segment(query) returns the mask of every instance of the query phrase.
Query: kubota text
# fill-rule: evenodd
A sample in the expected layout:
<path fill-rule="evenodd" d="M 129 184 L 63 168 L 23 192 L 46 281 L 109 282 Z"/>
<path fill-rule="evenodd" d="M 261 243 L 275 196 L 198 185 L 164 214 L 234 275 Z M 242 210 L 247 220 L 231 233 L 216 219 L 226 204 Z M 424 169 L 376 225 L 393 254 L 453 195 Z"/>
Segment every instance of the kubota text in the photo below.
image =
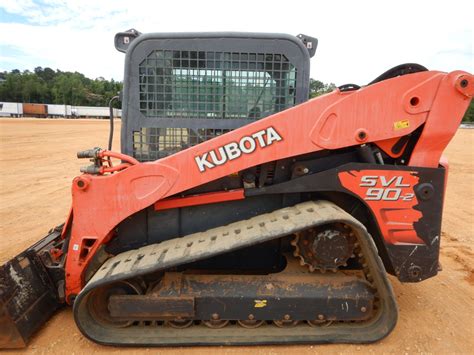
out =
<path fill-rule="evenodd" d="M 233 160 L 238 158 L 244 154 L 249 154 L 255 151 L 257 147 L 264 148 L 283 139 L 273 127 L 269 127 L 267 128 L 256 132 L 249 136 L 243 136 L 238 142 L 232 142 L 203 154 L 195 157 L 195 160 L 200 172 L 204 172 L 206 168 L 211 169 L 217 166 L 225 164 L 229 160 Z"/>

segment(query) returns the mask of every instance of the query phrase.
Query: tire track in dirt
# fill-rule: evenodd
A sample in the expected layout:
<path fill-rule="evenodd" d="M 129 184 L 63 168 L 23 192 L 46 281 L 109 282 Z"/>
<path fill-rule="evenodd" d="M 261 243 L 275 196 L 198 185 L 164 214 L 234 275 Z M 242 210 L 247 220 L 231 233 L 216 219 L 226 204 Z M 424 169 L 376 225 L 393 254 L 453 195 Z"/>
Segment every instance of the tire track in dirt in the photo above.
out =
<path fill-rule="evenodd" d="M 472 260 L 474 256 L 474 253 L 469 246 L 466 246 L 459 242 L 459 239 L 456 238 L 445 232 L 441 233 L 443 239 L 447 238 L 451 242 L 450 245 L 447 245 L 442 248 L 441 253 L 449 257 L 455 261 L 460 264 L 462 270 L 467 272 L 466 279 L 470 284 L 474 286 L 474 268 L 472 265 Z"/>

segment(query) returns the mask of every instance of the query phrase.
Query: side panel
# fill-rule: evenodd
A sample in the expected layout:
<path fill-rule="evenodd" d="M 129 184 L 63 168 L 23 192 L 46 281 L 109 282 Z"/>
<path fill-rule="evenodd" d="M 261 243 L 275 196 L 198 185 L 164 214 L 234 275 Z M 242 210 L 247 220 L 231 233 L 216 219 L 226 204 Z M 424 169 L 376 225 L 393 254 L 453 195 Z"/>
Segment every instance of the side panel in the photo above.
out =
<path fill-rule="evenodd" d="M 413 169 L 407 170 L 403 169 L 391 170 L 366 169 L 345 171 L 338 174 L 339 180 L 344 188 L 356 195 L 365 203 L 372 213 L 376 221 L 397 277 L 402 281 L 420 281 L 437 274 L 439 266 L 439 252 L 444 189 L 445 172 L 444 168 L 431 169 L 425 168 Z"/>
<path fill-rule="evenodd" d="M 120 224 L 117 229 L 117 236 L 106 246 L 106 251 L 114 255 L 129 250 L 195 233 L 204 231 L 238 221 L 247 219 L 285 207 L 300 202 L 300 198 L 288 204 L 282 195 L 269 195 L 265 196 L 251 197 L 232 201 L 178 208 L 173 208 L 157 211 L 153 206 L 135 214 Z M 284 261 L 279 240 L 275 240 L 213 258 L 199 262 L 196 268 L 250 270 L 279 270 Z M 247 260 L 243 265 L 242 260 Z"/>
<path fill-rule="evenodd" d="M 374 229 L 370 231 L 376 242 L 388 270 L 392 270 L 399 280 L 405 282 L 417 282 L 436 275 L 438 271 L 438 264 L 445 177 L 445 168 L 422 168 L 352 163 L 337 168 L 299 178 L 283 183 L 247 192 L 248 197 L 263 194 L 326 192 L 324 198 L 330 197 L 332 192 L 339 192 L 356 197 L 366 208 L 369 213 L 367 217 L 376 221 Z M 343 205 L 348 212 L 354 215 L 359 213 L 357 205 L 339 198 L 338 203 Z M 369 189 L 383 189 L 381 191 Z"/>
<path fill-rule="evenodd" d="M 417 172 L 407 171 L 368 170 L 350 171 L 342 172 L 338 174 L 339 180 L 343 186 L 364 201 L 368 205 L 375 215 L 384 238 L 389 244 L 423 244 L 423 240 L 418 236 L 415 230 L 414 223 L 420 220 L 422 216 L 421 212 L 414 209 L 419 203 L 414 191 L 414 186 L 418 184 L 419 180 Z"/>

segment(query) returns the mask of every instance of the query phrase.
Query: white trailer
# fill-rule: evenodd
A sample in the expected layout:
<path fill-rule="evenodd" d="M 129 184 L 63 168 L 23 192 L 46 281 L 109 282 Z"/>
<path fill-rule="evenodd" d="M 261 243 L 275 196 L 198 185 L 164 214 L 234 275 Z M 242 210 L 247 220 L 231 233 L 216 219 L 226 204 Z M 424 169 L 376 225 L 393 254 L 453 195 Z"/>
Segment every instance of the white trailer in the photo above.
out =
<path fill-rule="evenodd" d="M 80 118 L 109 118 L 109 107 L 76 106 L 55 104 L 47 104 L 47 117 Z M 23 117 L 23 103 L 7 102 L 0 102 L 0 117 Z M 122 110 L 113 108 L 114 117 L 121 117 Z"/>
<path fill-rule="evenodd" d="M 23 107 L 22 103 L 10 102 L 0 102 L 0 117 L 21 117 L 23 114 Z"/>
<path fill-rule="evenodd" d="M 70 117 L 72 114 L 72 106 L 70 105 L 47 104 L 48 112 L 48 117 Z"/>
<path fill-rule="evenodd" d="M 109 118 L 109 107 L 102 107 L 80 106 L 72 106 L 72 117 L 95 118 Z M 113 108 L 114 117 L 121 117 L 121 110 Z"/>
<path fill-rule="evenodd" d="M 81 106 L 75 106 L 72 108 L 76 109 L 76 117 L 93 117 L 104 118 L 109 117 L 109 111 L 108 107 L 101 107 Z"/>

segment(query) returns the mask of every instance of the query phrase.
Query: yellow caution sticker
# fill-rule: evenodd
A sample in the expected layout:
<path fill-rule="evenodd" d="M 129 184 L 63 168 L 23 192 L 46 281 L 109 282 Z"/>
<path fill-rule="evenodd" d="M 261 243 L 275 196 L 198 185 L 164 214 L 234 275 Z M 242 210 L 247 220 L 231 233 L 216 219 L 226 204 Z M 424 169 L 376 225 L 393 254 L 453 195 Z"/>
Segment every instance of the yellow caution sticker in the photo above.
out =
<path fill-rule="evenodd" d="M 394 122 L 394 129 L 397 130 L 403 129 L 405 128 L 409 128 L 410 124 L 409 120 L 399 120 L 401 121 Z"/>
<path fill-rule="evenodd" d="M 267 306 L 267 300 L 254 300 L 255 304 L 254 307 L 257 308 L 262 308 Z"/>

